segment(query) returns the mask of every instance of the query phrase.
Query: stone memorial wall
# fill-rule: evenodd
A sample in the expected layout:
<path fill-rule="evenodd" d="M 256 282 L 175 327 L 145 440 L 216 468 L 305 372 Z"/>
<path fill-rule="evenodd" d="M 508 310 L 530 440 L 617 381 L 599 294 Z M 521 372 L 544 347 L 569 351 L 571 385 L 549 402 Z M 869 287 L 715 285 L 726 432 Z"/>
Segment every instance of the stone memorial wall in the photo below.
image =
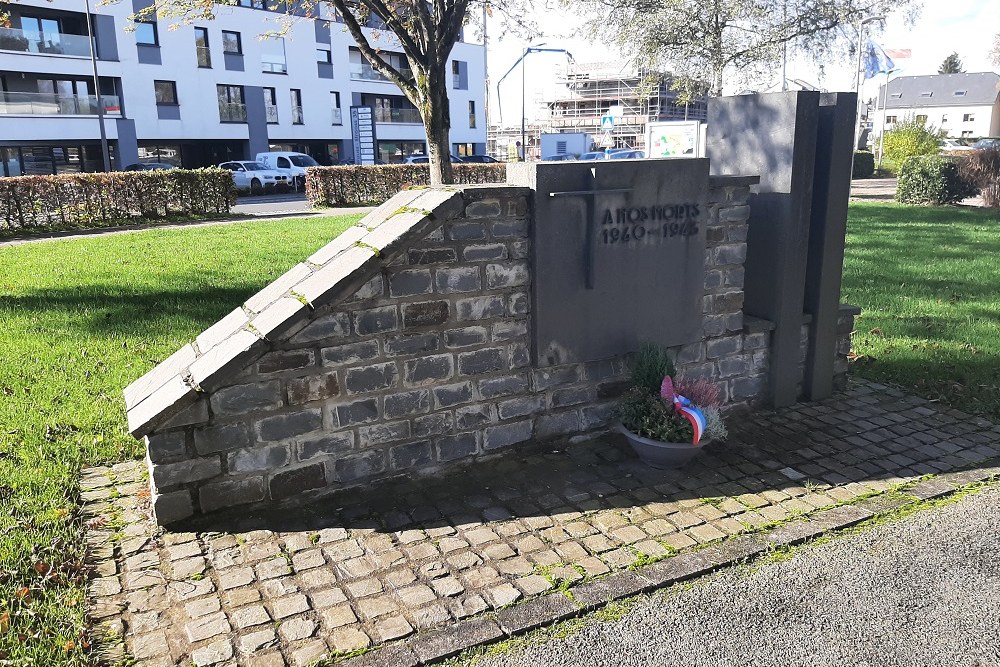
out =
<path fill-rule="evenodd" d="M 614 401 L 626 387 L 627 355 L 638 339 L 626 335 L 617 354 L 541 359 L 532 352 L 538 314 L 538 258 L 532 245 L 542 224 L 579 224 L 579 216 L 563 221 L 538 218 L 533 189 L 511 185 L 403 191 L 291 270 L 126 389 L 130 432 L 146 439 L 154 511 L 160 525 L 227 509 L 306 499 L 395 476 L 426 473 L 526 443 L 592 432 L 608 427 Z M 690 163 L 704 177 L 703 204 L 687 243 L 697 243 L 698 259 L 693 338 L 674 347 L 679 374 L 712 379 L 729 405 L 752 404 L 766 393 L 771 329 L 767 321 L 743 317 L 743 288 L 751 177 L 708 177 L 706 164 Z M 851 315 L 845 312 L 838 344 L 838 370 L 846 371 Z M 578 272 L 588 250 L 578 246 L 564 270 Z M 808 343 L 808 321 L 803 321 L 803 359 Z M 629 330 L 619 316 L 614 326 Z M 645 161 L 645 170 L 661 161 Z"/>

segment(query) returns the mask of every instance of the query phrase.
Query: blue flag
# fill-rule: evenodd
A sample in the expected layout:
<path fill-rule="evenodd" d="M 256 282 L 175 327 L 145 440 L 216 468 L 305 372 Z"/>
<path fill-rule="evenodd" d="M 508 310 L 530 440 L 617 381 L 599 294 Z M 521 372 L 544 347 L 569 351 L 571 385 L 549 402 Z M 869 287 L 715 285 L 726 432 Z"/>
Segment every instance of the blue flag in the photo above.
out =
<path fill-rule="evenodd" d="M 864 63 L 865 80 L 870 79 L 880 73 L 888 73 L 895 69 L 895 64 L 882 48 L 869 38 Z"/>

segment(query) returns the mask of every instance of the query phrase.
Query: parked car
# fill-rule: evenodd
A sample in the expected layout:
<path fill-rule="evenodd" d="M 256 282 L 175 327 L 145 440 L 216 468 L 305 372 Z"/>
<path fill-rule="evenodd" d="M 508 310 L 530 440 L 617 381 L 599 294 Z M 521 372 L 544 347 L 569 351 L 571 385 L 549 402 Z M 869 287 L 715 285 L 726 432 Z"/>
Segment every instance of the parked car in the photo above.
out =
<path fill-rule="evenodd" d="M 578 158 L 581 160 L 602 160 L 607 159 L 607 154 L 603 151 L 594 151 L 585 153 Z"/>
<path fill-rule="evenodd" d="M 490 156 L 484 155 L 471 155 L 469 156 L 465 156 L 461 158 L 461 161 L 467 163 L 499 163 L 500 161 Z"/>
<path fill-rule="evenodd" d="M 425 164 L 429 163 L 429 156 L 421 154 L 415 154 L 407 157 L 404 161 L 405 164 Z M 451 163 L 461 163 L 466 161 L 462 158 L 453 154 L 451 154 Z"/>
<path fill-rule="evenodd" d="M 972 144 L 971 148 L 975 150 L 983 150 L 987 149 L 1000 148 L 1000 138 L 984 138 Z"/>
<path fill-rule="evenodd" d="M 286 175 L 291 183 L 297 188 L 305 185 L 306 168 L 320 166 L 316 160 L 307 154 L 292 152 L 265 152 L 256 154 L 255 161 L 261 163 L 265 168 L 275 170 Z"/>
<path fill-rule="evenodd" d="M 289 178 L 285 173 L 268 168 L 259 162 L 247 161 L 232 161 L 222 163 L 218 165 L 221 169 L 226 169 L 232 172 L 235 186 L 239 189 L 249 189 L 253 192 L 259 192 L 266 186 L 274 186 L 280 183 L 288 184 Z"/>
<path fill-rule="evenodd" d="M 126 166 L 122 171 L 142 171 L 165 170 L 175 169 L 178 166 L 168 163 L 136 163 Z"/>
<path fill-rule="evenodd" d="M 561 155 L 555 155 L 547 157 L 543 157 L 543 161 L 571 161 L 581 159 L 583 159 L 573 154 L 563 154 Z"/>
<path fill-rule="evenodd" d="M 645 152 L 640 150 L 620 150 L 611 152 L 608 158 L 614 160 L 627 159 L 640 159 L 645 158 Z"/>
<path fill-rule="evenodd" d="M 940 151 L 944 153 L 950 153 L 965 152 L 971 150 L 969 146 L 962 143 L 956 139 L 945 138 L 940 140 L 938 144 Z"/>

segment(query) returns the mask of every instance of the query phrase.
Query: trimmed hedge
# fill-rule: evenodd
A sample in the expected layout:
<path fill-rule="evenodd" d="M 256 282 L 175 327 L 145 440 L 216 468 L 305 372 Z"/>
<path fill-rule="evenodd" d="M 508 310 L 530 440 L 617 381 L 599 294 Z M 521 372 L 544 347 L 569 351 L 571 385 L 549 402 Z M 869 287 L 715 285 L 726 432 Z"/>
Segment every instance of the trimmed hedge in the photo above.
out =
<path fill-rule="evenodd" d="M 962 176 L 957 159 L 934 155 L 909 157 L 903 163 L 899 173 L 896 197 L 898 202 L 906 204 L 925 204 L 940 205 L 957 203 L 978 193 L 978 188 Z"/>
<path fill-rule="evenodd" d="M 430 181 L 429 166 L 425 164 L 404 164 L 400 165 L 366 165 L 323 167 L 312 167 L 307 169 L 306 194 L 312 206 L 321 207 L 344 205 L 377 205 L 383 203 L 400 191 L 409 187 L 427 186 Z M 453 164 L 457 184 L 473 184 L 502 183 L 506 181 L 506 163 L 492 163 L 488 164 Z"/>
<path fill-rule="evenodd" d="M 984 206 L 992 208 L 1000 208 L 1000 148 L 989 148 L 972 151 L 961 158 L 960 171 L 963 177 L 969 182 L 979 188 Z"/>
<path fill-rule="evenodd" d="M 853 165 L 853 178 L 871 178 L 875 173 L 875 163 L 874 154 L 869 151 L 855 151 Z"/>
<path fill-rule="evenodd" d="M 201 216 L 227 214 L 236 201 L 236 191 L 231 172 L 216 168 L 192 170 L 168 170 L 9 177 L 0 179 L 0 236 L 36 232 L 107 227 L 142 220 L 156 220 L 177 216 Z"/>

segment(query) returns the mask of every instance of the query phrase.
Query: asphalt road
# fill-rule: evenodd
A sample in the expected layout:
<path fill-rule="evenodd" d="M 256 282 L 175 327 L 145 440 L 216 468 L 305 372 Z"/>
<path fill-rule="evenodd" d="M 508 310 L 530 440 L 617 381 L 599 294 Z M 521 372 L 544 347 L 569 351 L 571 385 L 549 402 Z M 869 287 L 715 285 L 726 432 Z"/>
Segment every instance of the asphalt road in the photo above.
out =
<path fill-rule="evenodd" d="M 969 496 L 956 503 L 918 513 L 905 520 L 877 527 L 827 544 L 801 549 L 793 558 L 753 568 L 738 568 L 717 574 L 687 590 L 677 588 L 655 594 L 615 622 L 593 622 L 572 636 L 482 660 L 476 667 L 718 666 L 955 667 L 995 667 L 1000 659 L 1000 488 Z"/>

